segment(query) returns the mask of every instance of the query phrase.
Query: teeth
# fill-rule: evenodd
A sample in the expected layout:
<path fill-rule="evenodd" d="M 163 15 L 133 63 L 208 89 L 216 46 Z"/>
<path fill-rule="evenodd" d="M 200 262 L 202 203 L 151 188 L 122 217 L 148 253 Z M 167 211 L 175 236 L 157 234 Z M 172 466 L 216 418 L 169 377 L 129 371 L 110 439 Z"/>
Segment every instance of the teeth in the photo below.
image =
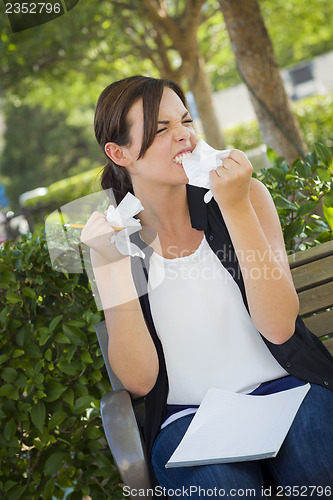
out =
<path fill-rule="evenodd" d="M 191 154 L 191 152 L 189 151 L 176 156 L 173 160 L 173 162 L 178 163 L 176 164 L 181 164 L 183 160 L 189 158 Z"/>

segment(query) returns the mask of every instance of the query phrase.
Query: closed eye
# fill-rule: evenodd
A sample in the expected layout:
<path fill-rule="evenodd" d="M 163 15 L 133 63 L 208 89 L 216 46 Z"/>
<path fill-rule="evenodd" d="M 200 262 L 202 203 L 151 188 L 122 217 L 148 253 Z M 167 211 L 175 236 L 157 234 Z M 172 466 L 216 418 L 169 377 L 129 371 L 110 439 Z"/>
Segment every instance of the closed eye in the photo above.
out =
<path fill-rule="evenodd" d="M 165 126 L 164 128 L 157 130 L 156 134 L 158 134 L 164 131 L 164 130 L 168 130 L 167 129 Z"/>
<path fill-rule="evenodd" d="M 189 124 L 193 123 L 193 119 L 189 119 L 182 121 L 182 124 Z M 168 129 L 166 128 L 168 127 L 164 127 L 162 128 L 158 130 L 157 130 L 156 134 L 158 134 Z"/>

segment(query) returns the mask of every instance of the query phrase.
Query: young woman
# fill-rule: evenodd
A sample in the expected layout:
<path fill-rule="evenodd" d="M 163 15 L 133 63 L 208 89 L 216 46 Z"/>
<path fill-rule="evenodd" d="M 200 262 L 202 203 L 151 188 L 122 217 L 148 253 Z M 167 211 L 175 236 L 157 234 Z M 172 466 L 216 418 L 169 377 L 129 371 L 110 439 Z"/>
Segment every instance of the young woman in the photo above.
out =
<path fill-rule="evenodd" d="M 109 240 L 114 231 L 102 213 L 94 212 L 82 232 L 82 241 L 90 246 L 96 280 L 103 304 L 109 336 L 109 358 L 114 371 L 130 392 L 146 396 L 145 437 L 154 480 L 167 489 L 199 487 L 203 490 L 223 488 L 227 492 L 250 488 L 256 490 L 256 498 L 262 498 L 267 475 L 285 489 L 287 495 L 299 488 L 332 486 L 333 442 L 331 424 L 333 405 L 333 358 L 312 333 L 307 330 L 298 316 L 298 301 L 289 268 L 279 221 L 272 199 L 264 185 L 252 177 L 252 166 L 244 153 L 234 149 L 220 167 L 210 172 L 210 183 L 214 198 L 206 205 L 203 200 L 206 189 L 190 186 L 181 160 L 195 149 L 196 136 L 182 90 L 172 81 L 135 76 L 112 84 L 105 89 L 98 100 L 95 117 L 96 137 L 108 158 L 101 180 L 103 189 L 112 188 L 117 204 L 129 192 L 137 197 L 144 208 L 138 215 L 143 228 L 150 228 L 159 237 L 148 240 L 143 231 L 131 237 L 142 249 L 146 258 L 123 256 Z M 165 464 L 179 443 L 206 391 L 212 386 L 239 393 L 265 394 L 294 387 L 309 381 L 311 385 L 277 457 L 273 459 L 195 467 L 165 468 Z M 163 267 L 165 278 L 155 287 L 154 278 Z M 309 497 L 324 496 L 319 489 L 312 492 L 305 490 Z"/>

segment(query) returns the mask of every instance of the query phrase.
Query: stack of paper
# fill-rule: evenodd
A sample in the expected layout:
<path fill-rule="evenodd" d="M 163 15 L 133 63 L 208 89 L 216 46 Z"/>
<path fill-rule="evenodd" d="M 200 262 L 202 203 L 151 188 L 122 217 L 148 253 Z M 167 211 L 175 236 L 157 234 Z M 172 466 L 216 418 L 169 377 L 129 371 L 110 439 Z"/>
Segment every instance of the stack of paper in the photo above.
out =
<path fill-rule="evenodd" d="M 300 406 L 306 394 L 310 388 L 310 383 L 295 388 L 269 395 L 255 396 L 233 393 L 214 388 L 208 391 L 181 442 L 167 463 L 166 467 L 174 467 L 244 461 L 260 459 L 276 456 L 284 440 Z"/>

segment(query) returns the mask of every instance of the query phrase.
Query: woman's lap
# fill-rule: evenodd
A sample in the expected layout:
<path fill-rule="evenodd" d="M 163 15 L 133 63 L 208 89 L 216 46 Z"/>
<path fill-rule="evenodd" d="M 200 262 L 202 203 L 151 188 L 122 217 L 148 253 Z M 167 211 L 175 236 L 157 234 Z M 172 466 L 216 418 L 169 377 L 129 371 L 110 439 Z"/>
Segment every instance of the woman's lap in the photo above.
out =
<path fill-rule="evenodd" d="M 321 386 L 313 384 L 308 394 L 304 400 L 287 436 L 276 458 L 265 461 L 269 470 L 279 485 L 289 486 L 302 486 L 306 485 L 317 486 L 331 486 L 333 496 L 333 392 Z"/>
<path fill-rule="evenodd" d="M 194 415 L 187 415 L 177 420 L 163 429 L 157 439 L 153 448 L 152 459 L 153 466 L 158 480 L 162 487 L 169 489 L 185 488 L 191 495 L 191 499 L 199 497 L 199 490 L 195 491 L 196 487 L 206 491 L 216 489 L 216 495 L 208 495 L 211 496 L 223 496 L 219 490 L 224 489 L 226 493 L 230 493 L 230 489 L 251 488 L 258 490 L 253 498 L 261 498 L 260 494 L 261 486 L 263 479 L 261 472 L 261 468 L 257 462 L 235 463 L 231 464 L 170 468 L 166 469 L 164 466 L 179 443 Z M 201 497 L 205 496 L 202 491 Z"/>
<path fill-rule="evenodd" d="M 194 415 L 188 415 L 177 420 L 163 429 L 157 438 L 152 451 L 152 462 L 158 480 L 161 486 L 169 489 L 188 488 L 192 487 L 191 498 L 199 498 L 198 489 L 207 490 L 212 490 L 217 494 L 209 496 L 223 496 L 218 494 L 218 489 L 223 489 L 226 496 L 242 497 L 263 498 L 262 490 L 268 486 L 264 481 L 264 471 L 268 470 L 270 474 L 286 495 L 290 492 L 290 488 L 294 487 L 295 496 L 299 496 L 296 489 L 302 487 L 306 494 L 305 498 L 326 498 L 319 488 L 310 490 L 310 486 L 332 487 L 333 493 L 333 431 L 332 426 L 333 404 L 333 395 L 332 391 L 313 384 L 302 404 L 277 457 L 264 460 L 193 467 L 171 468 L 166 469 L 164 466 L 179 443 Z M 252 490 L 250 494 L 245 495 L 244 490 Z M 202 493 L 200 497 L 207 496 Z"/>

